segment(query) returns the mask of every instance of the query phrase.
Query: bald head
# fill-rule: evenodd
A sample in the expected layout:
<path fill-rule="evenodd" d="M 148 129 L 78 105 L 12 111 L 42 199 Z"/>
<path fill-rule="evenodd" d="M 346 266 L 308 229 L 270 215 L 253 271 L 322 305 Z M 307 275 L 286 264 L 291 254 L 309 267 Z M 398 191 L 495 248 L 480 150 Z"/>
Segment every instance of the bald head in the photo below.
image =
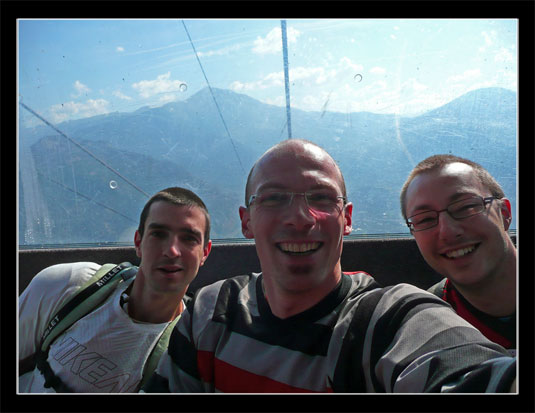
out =
<path fill-rule="evenodd" d="M 260 176 L 265 165 L 269 164 L 274 159 L 285 157 L 289 159 L 291 165 L 292 160 L 306 159 L 310 161 L 312 168 L 314 163 L 318 165 L 329 163 L 335 167 L 338 175 L 337 180 L 343 195 L 346 196 L 346 189 L 344 179 L 340 169 L 332 157 L 322 148 L 316 144 L 307 140 L 301 139 L 288 139 L 277 144 L 266 151 L 256 162 L 251 169 L 246 183 L 245 202 L 247 207 L 253 186 L 259 176 Z"/>

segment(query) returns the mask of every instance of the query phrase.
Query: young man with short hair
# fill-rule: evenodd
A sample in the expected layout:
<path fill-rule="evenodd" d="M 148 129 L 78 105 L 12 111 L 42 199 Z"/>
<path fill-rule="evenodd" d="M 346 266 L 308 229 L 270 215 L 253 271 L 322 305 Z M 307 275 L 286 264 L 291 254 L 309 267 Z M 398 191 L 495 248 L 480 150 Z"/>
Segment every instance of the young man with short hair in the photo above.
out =
<path fill-rule="evenodd" d="M 512 218 L 511 205 L 499 184 L 482 166 L 472 161 L 449 154 L 431 156 L 419 163 L 410 174 L 402 189 L 400 197 L 402 213 L 426 262 L 436 271 L 446 278 L 429 289 L 451 305 L 459 315 L 476 327 L 489 339 L 514 352 L 516 345 L 516 267 L 517 251 L 508 233 Z"/>
<path fill-rule="evenodd" d="M 262 272 L 229 278 L 201 288 L 175 328 L 167 352 L 162 357 L 155 373 L 143 391 L 194 393 L 201 392 L 258 393 L 349 392 L 355 393 L 390 392 L 507 392 L 514 388 L 517 361 L 500 346 L 487 340 L 480 332 L 462 319 L 442 300 L 414 286 L 403 284 L 382 288 L 365 272 L 343 273 L 340 262 L 344 236 L 351 232 L 353 204 L 348 202 L 342 174 L 332 157 L 320 147 L 308 141 L 293 139 L 283 142 L 268 150 L 253 167 L 246 186 L 245 206 L 239 209 L 243 235 L 255 241 Z"/>
<path fill-rule="evenodd" d="M 135 278 L 122 282 L 103 303 L 81 318 L 52 342 L 45 363 L 36 365 L 34 359 L 50 319 L 102 266 L 88 262 L 55 265 L 45 269 L 35 276 L 21 295 L 19 301 L 19 391 L 25 393 L 70 392 L 94 393 L 98 392 L 117 393 L 138 391 L 147 360 L 165 328 L 180 315 L 184 308 L 183 298 L 189 285 L 207 258 L 211 250 L 210 231 L 210 218 L 205 205 L 199 197 L 187 189 L 173 187 L 160 191 L 149 200 L 141 213 L 140 224 L 134 238 L 136 253 L 141 260 Z"/>

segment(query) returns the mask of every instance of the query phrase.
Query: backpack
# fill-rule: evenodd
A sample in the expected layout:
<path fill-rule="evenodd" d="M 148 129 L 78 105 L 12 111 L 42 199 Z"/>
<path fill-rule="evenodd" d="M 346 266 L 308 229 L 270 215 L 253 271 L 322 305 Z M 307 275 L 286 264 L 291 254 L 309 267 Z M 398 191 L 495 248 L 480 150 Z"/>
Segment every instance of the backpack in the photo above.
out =
<path fill-rule="evenodd" d="M 52 370 L 47 360 L 50 346 L 53 341 L 77 321 L 98 307 L 122 283 L 134 277 L 137 273 L 138 268 L 127 261 L 118 265 L 112 264 L 105 264 L 84 284 L 70 300 L 65 303 L 49 321 L 48 325 L 43 334 L 40 345 L 35 354 L 19 364 L 19 376 L 33 370 L 37 367 L 45 377 L 45 388 L 53 387 L 58 393 L 73 392 Z M 160 357 L 167 348 L 171 332 L 180 317 L 179 315 L 165 328 L 158 341 L 151 352 L 145 364 L 139 389 L 145 384 L 156 368 Z"/>

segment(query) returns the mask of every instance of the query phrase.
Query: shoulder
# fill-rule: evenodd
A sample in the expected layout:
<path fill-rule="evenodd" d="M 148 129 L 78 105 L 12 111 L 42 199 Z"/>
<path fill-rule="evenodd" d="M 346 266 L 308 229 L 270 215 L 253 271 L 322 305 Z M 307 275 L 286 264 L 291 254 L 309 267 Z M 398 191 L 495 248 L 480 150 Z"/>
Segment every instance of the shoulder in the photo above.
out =
<path fill-rule="evenodd" d="M 40 283 L 65 283 L 75 285 L 81 285 L 89 280 L 101 266 L 101 265 L 91 262 L 77 262 L 75 263 L 67 263 L 57 264 L 46 268 L 39 272 L 34 278 L 34 280 Z"/>
<path fill-rule="evenodd" d="M 238 301 L 247 300 L 251 295 L 254 299 L 254 294 L 256 283 L 260 274 L 254 274 L 236 276 L 221 280 L 200 288 L 195 294 L 188 308 L 197 320 L 208 320 L 212 318 L 215 313 L 225 313 L 231 310 Z"/>
<path fill-rule="evenodd" d="M 443 291 L 447 278 L 442 279 L 442 280 L 428 288 L 427 291 L 431 293 L 440 298 L 444 297 L 443 296 Z"/>
<path fill-rule="evenodd" d="M 51 318 L 65 303 L 69 301 L 100 267 L 100 265 L 90 262 L 73 263 L 53 265 L 44 269 L 37 274 L 19 297 L 19 325 L 20 349 L 21 358 L 29 356 L 35 352 L 45 329 Z"/>
<path fill-rule="evenodd" d="M 101 265 L 91 262 L 77 262 L 75 263 L 67 263 L 54 265 L 46 268 L 39 272 L 31 281 L 26 290 L 30 291 L 33 290 L 42 293 L 49 293 L 61 295 L 74 293 L 92 277 L 97 272 Z"/>
<path fill-rule="evenodd" d="M 375 286 L 379 286 L 375 280 L 371 275 L 366 272 L 362 271 L 358 271 L 348 272 L 344 271 L 343 274 L 347 276 L 352 280 L 353 284 L 355 284 L 361 286 L 368 286 L 374 284 Z"/>
<path fill-rule="evenodd" d="M 383 288 L 385 295 L 391 296 L 394 299 L 398 299 L 402 297 L 406 297 L 406 299 L 414 299 L 419 300 L 423 298 L 428 299 L 433 302 L 443 302 L 440 299 L 429 291 L 408 283 L 398 283 L 400 284 L 391 285 Z"/>
<path fill-rule="evenodd" d="M 373 312 L 394 314 L 399 309 L 406 311 L 416 307 L 450 307 L 443 300 L 429 292 L 411 284 L 405 283 L 397 284 L 378 288 L 377 284 L 370 284 L 368 287 L 360 288 L 357 293 L 362 297 L 361 304 L 367 304 Z"/>
<path fill-rule="evenodd" d="M 221 293 L 225 295 L 232 295 L 233 292 L 238 292 L 253 282 L 254 285 L 260 274 L 253 273 L 251 274 L 235 276 L 215 282 L 200 288 L 195 294 L 194 300 L 196 301 L 199 299 L 205 300 L 214 298 Z"/>

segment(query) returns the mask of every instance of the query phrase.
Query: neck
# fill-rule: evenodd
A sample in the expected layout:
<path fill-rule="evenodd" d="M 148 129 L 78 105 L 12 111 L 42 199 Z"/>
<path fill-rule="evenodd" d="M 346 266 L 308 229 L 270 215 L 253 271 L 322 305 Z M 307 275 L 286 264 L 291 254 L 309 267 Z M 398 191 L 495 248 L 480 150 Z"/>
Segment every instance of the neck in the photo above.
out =
<path fill-rule="evenodd" d="M 135 280 L 128 301 L 128 314 L 132 319 L 143 322 L 157 324 L 168 322 L 174 320 L 183 310 L 182 298 L 184 298 L 185 290 L 179 294 L 172 295 L 143 291 L 142 287 L 137 289 Z"/>
<path fill-rule="evenodd" d="M 341 271 L 326 279 L 323 283 L 314 288 L 298 289 L 289 289 L 279 285 L 263 273 L 262 287 L 265 297 L 273 314 L 279 318 L 284 319 L 303 312 L 317 304 L 331 292 L 339 284 L 341 277 Z"/>

